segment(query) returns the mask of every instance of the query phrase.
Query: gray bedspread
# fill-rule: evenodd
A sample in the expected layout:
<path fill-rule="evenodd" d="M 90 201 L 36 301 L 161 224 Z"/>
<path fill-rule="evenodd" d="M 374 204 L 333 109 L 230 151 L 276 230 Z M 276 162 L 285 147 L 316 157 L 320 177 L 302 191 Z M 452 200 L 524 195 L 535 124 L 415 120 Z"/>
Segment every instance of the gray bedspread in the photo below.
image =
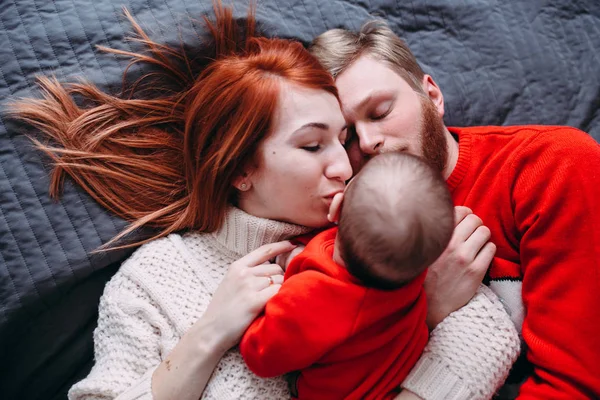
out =
<path fill-rule="evenodd" d="M 373 16 L 383 17 L 409 43 L 427 72 L 431 73 L 445 93 L 448 125 L 564 124 L 579 127 L 600 141 L 600 3 L 596 0 L 525 0 L 503 1 L 492 0 L 332 1 L 304 0 L 258 0 L 258 18 L 267 34 L 297 38 L 307 43 L 317 34 L 334 27 L 356 28 Z M 107 213 L 68 181 L 60 203 L 48 198 L 48 160 L 36 152 L 24 135 L 33 131 L 0 115 L 0 399 L 43 399 L 64 398 L 69 385 L 87 373 L 92 362 L 92 332 L 96 322 L 98 299 L 105 283 L 129 252 L 115 252 L 102 255 L 88 254 L 124 227 L 123 222 Z M 209 0 L 0 0 L 0 112 L 8 100 L 35 93 L 35 74 L 55 74 L 64 81 L 84 76 L 107 90 L 118 90 L 126 61 L 97 51 L 95 44 L 130 50 L 133 44 L 122 39 L 131 29 L 121 13 L 125 5 L 155 38 L 175 43 L 180 25 L 185 38 L 193 37 L 190 22 L 212 7 Z M 245 14 L 245 2 L 235 2 L 239 16 Z"/>

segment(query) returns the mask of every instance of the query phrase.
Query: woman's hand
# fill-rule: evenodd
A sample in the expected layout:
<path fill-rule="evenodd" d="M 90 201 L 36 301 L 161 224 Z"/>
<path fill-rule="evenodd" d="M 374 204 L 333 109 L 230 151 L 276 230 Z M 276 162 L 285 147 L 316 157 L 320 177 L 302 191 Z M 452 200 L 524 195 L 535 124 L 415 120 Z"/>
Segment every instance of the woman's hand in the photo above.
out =
<path fill-rule="evenodd" d="M 496 251 L 496 246 L 489 241 L 491 235 L 490 231 L 476 215 L 468 207 L 456 206 L 455 211 L 456 226 L 448 247 L 435 263 L 430 266 L 424 285 L 427 296 L 428 306 L 427 324 L 431 330 L 448 315 L 465 305 L 472 298 L 483 279 Z"/>
<path fill-rule="evenodd" d="M 205 329 L 209 325 L 213 333 L 220 335 L 220 340 L 216 343 L 224 352 L 237 343 L 246 329 L 264 307 L 267 301 L 278 292 L 283 281 L 283 270 L 279 265 L 269 262 L 280 254 L 292 251 L 296 246 L 287 241 L 283 241 L 262 246 L 235 262 L 231 265 L 223 280 L 215 292 L 206 312 L 198 322 Z"/>
<path fill-rule="evenodd" d="M 184 335 L 168 356 L 152 374 L 152 391 L 154 399 L 166 399 L 197 400 L 201 396 L 214 369 L 225 352 L 236 344 L 245 330 L 264 307 L 266 303 L 279 289 L 283 280 L 283 270 L 278 265 L 268 262 L 279 254 L 293 250 L 295 246 L 287 241 L 262 246 L 232 264 L 215 293 L 205 313 Z"/>

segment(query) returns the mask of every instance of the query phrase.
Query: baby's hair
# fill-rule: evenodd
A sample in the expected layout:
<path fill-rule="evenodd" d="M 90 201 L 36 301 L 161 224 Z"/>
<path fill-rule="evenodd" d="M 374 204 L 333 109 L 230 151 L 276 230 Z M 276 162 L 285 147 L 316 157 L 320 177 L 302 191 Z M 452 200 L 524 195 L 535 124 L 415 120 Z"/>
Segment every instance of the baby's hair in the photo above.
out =
<path fill-rule="evenodd" d="M 346 264 L 348 271 L 368 286 L 383 289 L 396 289 L 417 276 L 437 259 L 448 245 L 454 229 L 454 208 L 450 193 L 441 174 L 419 157 L 399 152 L 389 152 L 375 157 L 367 163 L 350 184 L 346 191 L 339 221 L 339 234 L 340 254 Z"/>

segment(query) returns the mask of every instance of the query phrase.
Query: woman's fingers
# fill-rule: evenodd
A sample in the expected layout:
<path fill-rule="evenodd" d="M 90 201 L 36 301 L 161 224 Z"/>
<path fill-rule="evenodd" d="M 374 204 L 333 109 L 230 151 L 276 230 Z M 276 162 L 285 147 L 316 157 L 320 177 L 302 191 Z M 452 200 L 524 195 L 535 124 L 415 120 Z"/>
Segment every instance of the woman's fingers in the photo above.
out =
<path fill-rule="evenodd" d="M 262 264 L 262 265 L 252 268 L 252 276 L 248 278 L 252 281 L 252 286 L 257 290 L 262 290 L 270 286 L 275 285 L 281 285 L 284 279 L 283 270 L 279 266 L 275 264 L 267 265 Z"/>
<path fill-rule="evenodd" d="M 274 275 L 263 277 L 258 277 L 261 281 L 265 283 L 264 287 L 266 287 L 275 285 L 279 285 L 283 284 L 284 276 L 279 274 L 278 275 Z"/>
<path fill-rule="evenodd" d="M 256 291 L 262 291 L 270 286 L 277 285 L 282 285 L 284 278 L 284 276 L 280 274 L 274 274 L 276 275 L 260 276 L 256 276 L 252 277 L 250 282 L 249 282 Z"/>
<path fill-rule="evenodd" d="M 274 285 L 270 285 L 263 290 L 257 293 L 256 298 L 257 302 L 263 306 L 280 290 L 281 286 L 281 284 L 272 284 Z"/>
<path fill-rule="evenodd" d="M 288 241 L 283 241 L 264 245 L 256 249 L 245 256 L 238 260 L 238 263 L 242 263 L 248 266 L 256 266 L 264 263 L 269 261 L 273 259 L 280 254 L 293 250 L 297 246 Z"/>
<path fill-rule="evenodd" d="M 210 321 L 215 321 L 223 335 L 225 346 L 233 346 L 239 339 L 245 330 L 261 311 L 267 302 L 280 288 L 284 278 L 282 268 L 267 261 L 282 253 L 292 251 L 296 246 L 287 241 L 262 246 L 233 263 L 231 265 L 224 278 L 213 295 L 212 299 L 203 317 Z"/>
<path fill-rule="evenodd" d="M 270 276 L 280 274 L 278 275 L 283 275 L 283 269 L 279 265 L 275 264 L 261 264 L 251 268 L 251 272 L 253 275 L 262 277 L 266 276 Z"/>

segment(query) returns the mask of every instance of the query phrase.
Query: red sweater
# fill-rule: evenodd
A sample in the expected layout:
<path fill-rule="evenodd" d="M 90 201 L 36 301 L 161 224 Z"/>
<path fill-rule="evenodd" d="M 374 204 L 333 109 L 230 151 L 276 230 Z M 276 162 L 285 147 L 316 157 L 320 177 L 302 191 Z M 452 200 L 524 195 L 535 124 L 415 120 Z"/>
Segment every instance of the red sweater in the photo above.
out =
<path fill-rule="evenodd" d="M 527 360 L 534 368 L 521 389 L 518 399 L 600 399 L 600 207 L 600 147 L 590 136 L 574 128 L 542 126 L 451 128 L 451 132 L 459 137 L 459 160 L 448 181 L 456 205 L 469 206 L 492 231 L 492 239 L 498 249 L 489 273 L 490 285 L 506 302 L 518 327 L 522 324 L 522 335 L 527 347 Z"/>
<path fill-rule="evenodd" d="M 293 259 L 287 269 L 284 282 L 279 292 L 267 303 L 264 313 L 255 320 L 245 333 L 240 344 L 240 351 L 250 369 L 259 376 L 272 377 L 295 371 L 292 393 L 295 397 L 306 399 L 378 399 L 393 396 L 422 353 L 428 338 L 428 330 L 426 324 L 426 302 L 423 287 L 425 272 L 403 287 L 393 291 L 384 291 L 363 287 L 358 280 L 333 261 L 333 249 L 337 228 L 332 228 L 319 234 L 309 242 L 305 250 Z"/>

